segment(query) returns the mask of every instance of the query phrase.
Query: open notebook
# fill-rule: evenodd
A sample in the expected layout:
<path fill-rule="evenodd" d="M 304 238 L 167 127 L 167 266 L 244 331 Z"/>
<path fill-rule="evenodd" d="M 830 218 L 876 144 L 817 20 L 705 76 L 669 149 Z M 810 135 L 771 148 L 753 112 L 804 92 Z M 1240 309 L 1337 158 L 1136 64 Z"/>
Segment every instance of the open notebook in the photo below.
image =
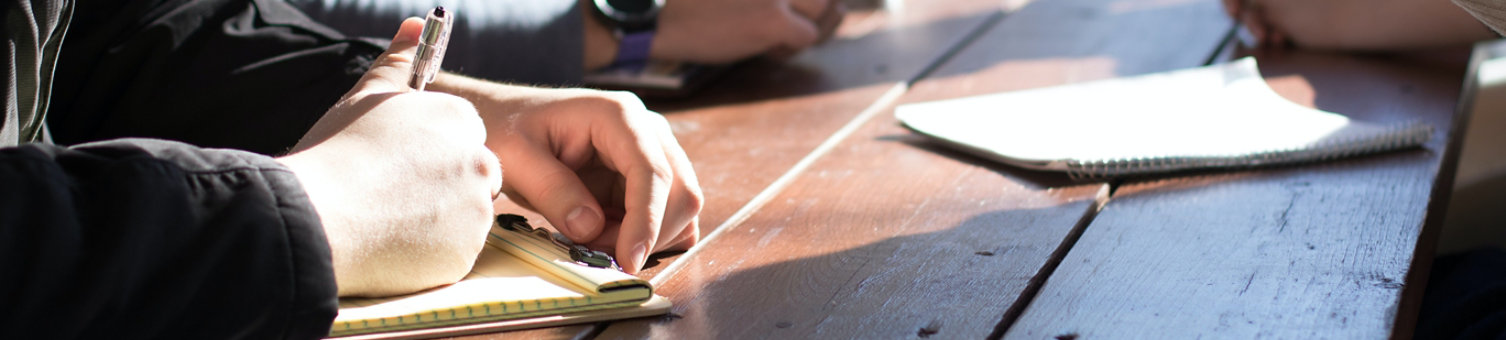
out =
<path fill-rule="evenodd" d="M 593 268 L 573 261 L 567 252 L 547 240 L 529 234 L 507 230 L 494 223 L 485 247 L 470 274 L 458 283 L 409 295 L 383 298 L 341 298 L 339 312 L 329 336 L 344 339 L 428 338 L 656 315 L 667 313 L 670 305 L 667 299 L 653 294 L 651 285 L 646 281 L 611 268 Z"/>
<path fill-rule="evenodd" d="M 1432 128 L 1426 124 L 1412 123 L 1390 126 L 1351 120 L 1347 117 L 1298 105 L 1279 96 L 1263 81 L 1254 59 L 1248 57 L 1225 64 L 1140 76 L 899 106 L 896 110 L 897 118 L 909 128 L 945 144 L 992 160 L 1031 169 L 1065 172 L 1076 178 L 1103 178 L 1210 168 L 1231 168 L 1308 162 L 1419 146 L 1431 137 Z"/>

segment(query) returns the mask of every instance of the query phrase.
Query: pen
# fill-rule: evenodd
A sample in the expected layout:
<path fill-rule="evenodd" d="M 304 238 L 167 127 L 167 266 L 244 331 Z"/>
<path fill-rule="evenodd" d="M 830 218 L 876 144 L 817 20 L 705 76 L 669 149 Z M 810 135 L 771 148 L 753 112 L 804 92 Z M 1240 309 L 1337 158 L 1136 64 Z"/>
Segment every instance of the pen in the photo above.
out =
<path fill-rule="evenodd" d="M 420 42 L 415 55 L 409 86 L 415 90 L 420 91 L 424 90 L 427 84 L 432 82 L 439 71 L 446 49 L 450 35 L 454 15 L 441 6 L 432 10 L 427 16 L 421 33 Z"/>

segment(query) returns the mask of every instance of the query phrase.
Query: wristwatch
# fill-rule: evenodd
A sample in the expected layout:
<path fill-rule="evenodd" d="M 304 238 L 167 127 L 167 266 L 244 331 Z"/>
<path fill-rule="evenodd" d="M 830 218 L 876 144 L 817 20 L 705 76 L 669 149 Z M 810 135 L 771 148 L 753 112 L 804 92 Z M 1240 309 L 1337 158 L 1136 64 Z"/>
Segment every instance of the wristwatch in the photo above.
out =
<path fill-rule="evenodd" d="M 592 0 L 596 12 L 601 19 L 615 28 L 614 34 L 619 40 L 618 52 L 613 65 L 643 64 L 648 58 L 656 26 L 657 17 L 664 4 L 665 0 Z"/>

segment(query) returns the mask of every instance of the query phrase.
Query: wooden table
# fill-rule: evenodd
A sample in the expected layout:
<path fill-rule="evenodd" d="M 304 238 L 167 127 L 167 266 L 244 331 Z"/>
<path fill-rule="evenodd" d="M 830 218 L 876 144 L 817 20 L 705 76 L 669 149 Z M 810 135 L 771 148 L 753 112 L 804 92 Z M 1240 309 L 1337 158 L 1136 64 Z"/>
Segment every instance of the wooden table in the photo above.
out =
<path fill-rule="evenodd" d="M 650 101 L 650 107 L 666 115 L 695 166 L 707 199 L 701 220 L 704 243 L 688 253 L 656 256 L 644 273 L 675 306 L 670 316 L 484 335 L 475 338 L 1026 338 L 1377 338 L 1410 336 L 1432 254 L 1432 243 L 1451 185 L 1461 119 L 1455 114 L 1468 54 L 1447 51 L 1405 56 L 1361 56 L 1297 52 L 1256 54 L 1267 80 L 1281 95 L 1298 103 L 1368 121 L 1388 123 L 1418 120 L 1433 124 L 1437 133 L 1424 149 L 1301 166 L 1191 174 L 1110 182 L 1077 182 L 1060 175 L 998 165 L 932 145 L 899 126 L 892 113 L 895 105 L 1181 69 L 1246 53 L 1220 43 L 1231 25 L 1216 0 L 1038 0 L 1034 1 L 930 0 L 849 3 L 854 9 L 834 40 L 785 62 L 757 61 L 738 67 L 690 100 Z"/>

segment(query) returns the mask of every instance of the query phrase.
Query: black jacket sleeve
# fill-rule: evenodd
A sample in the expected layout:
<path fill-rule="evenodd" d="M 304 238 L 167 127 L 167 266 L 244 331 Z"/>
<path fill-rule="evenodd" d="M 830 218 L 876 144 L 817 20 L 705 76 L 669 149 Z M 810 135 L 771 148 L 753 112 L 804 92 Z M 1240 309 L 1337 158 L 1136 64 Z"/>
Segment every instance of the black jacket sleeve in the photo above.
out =
<path fill-rule="evenodd" d="M 59 58 L 47 120 L 56 144 L 72 144 L 126 137 L 146 137 L 180 141 L 204 147 L 231 148 L 266 154 L 283 154 L 357 81 L 388 43 L 384 41 L 350 38 L 315 22 L 282 0 L 153 0 L 79 2 Z M 400 22 L 391 22 L 388 37 L 396 31 Z"/>
<path fill-rule="evenodd" d="M 270 158 L 248 152 L 196 148 L 185 144 L 158 140 L 130 139 L 66 147 L 38 144 L 0 149 L 0 284 L 0 339 L 233 339 L 319 338 L 326 335 L 337 310 L 336 289 L 329 250 L 319 219 L 293 173 Z"/>

